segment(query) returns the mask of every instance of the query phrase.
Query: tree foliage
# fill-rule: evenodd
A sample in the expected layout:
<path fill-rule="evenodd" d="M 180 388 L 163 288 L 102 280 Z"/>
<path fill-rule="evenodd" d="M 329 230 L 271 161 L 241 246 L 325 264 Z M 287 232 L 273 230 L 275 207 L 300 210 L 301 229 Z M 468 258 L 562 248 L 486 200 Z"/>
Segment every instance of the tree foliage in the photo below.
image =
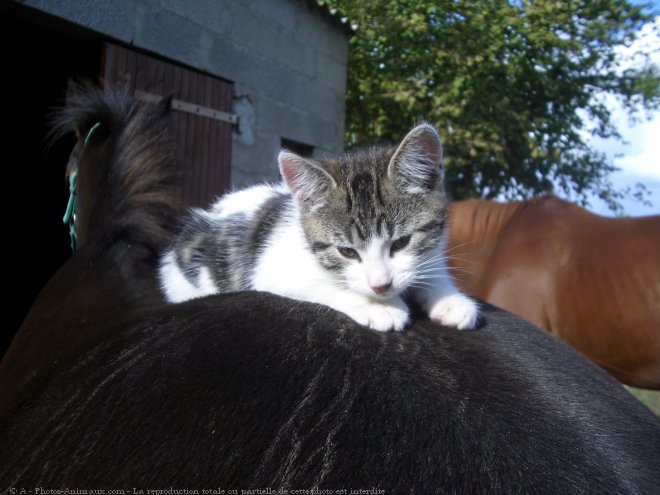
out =
<path fill-rule="evenodd" d="M 642 9 L 622 0 L 485 0 L 464 2 L 456 0 L 326 0 L 357 26 L 350 43 L 347 104 L 347 145 L 361 145 L 375 140 L 398 141 L 416 121 L 432 121 L 442 133 L 448 182 L 453 197 L 520 198 L 559 188 L 565 195 L 585 202 L 589 191 L 616 205 L 617 195 L 607 177 L 615 167 L 588 145 L 585 133 L 605 137 L 618 135 L 607 108 L 597 96 L 608 93 L 618 96 L 629 111 L 657 108 L 660 100 L 658 68 L 649 63 L 622 71 L 616 49 L 631 44 L 643 26 L 653 19 Z"/>

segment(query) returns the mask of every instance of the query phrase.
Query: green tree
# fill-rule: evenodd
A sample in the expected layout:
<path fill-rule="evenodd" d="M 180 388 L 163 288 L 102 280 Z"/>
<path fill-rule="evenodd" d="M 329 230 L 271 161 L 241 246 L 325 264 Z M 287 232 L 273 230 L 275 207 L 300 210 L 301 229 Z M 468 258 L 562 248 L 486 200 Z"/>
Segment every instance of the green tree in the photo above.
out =
<path fill-rule="evenodd" d="M 605 157 L 589 147 L 583 135 L 587 120 L 593 123 L 592 134 L 604 137 L 619 136 L 606 107 L 597 96 L 606 93 L 617 95 L 630 112 L 658 108 L 660 97 L 658 68 L 649 63 L 621 71 L 615 48 L 632 43 L 642 28 L 654 18 L 625 0 L 492 0 L 468 1 L 436 0 L 328 0 L 324 3 L 346 15 L 357 30 L 350 43 L 348 78 L 346 141 L 349 147 L 379 140 L 397 142 L 416 121 L 425 120 L 435 124 L 443 136 L 448 184 L 453 197 L 520 198 L 559 188 L 565 195 L 585 203 L 589 192 L 597 194 L 615 208 L 623 192 L 614 190 L 608 178 L 614 168 Z"/>

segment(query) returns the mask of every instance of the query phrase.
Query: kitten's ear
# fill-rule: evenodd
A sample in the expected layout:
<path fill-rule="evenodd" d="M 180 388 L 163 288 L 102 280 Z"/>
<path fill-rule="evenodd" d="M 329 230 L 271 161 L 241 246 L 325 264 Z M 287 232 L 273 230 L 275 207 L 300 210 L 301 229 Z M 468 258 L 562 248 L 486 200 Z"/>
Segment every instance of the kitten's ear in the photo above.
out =
<path fill-rule="evenodd" d="M 297 205 L 301 207 L 312 208 L 320 206 L 324 202 L 325 193 L 330 189 L 336 187 L 336 183 L 330 174 L 319 165 L 312 161 L 286 151 L 281 151 L 278 157 L 279 166 L 281 174 L 288 187 L 291 191 Z"/>
<path fill-rule="evenodd" d="M 393 180 L 401 182 L 405 188 L 412 192 L 422 192 L 434 189 L 442 177 L 442 149 L 439 135 L 432 125 L 424 123 L 413 128 L 405 137 L 395 152 L 388 166 L 388 177 Z"/>

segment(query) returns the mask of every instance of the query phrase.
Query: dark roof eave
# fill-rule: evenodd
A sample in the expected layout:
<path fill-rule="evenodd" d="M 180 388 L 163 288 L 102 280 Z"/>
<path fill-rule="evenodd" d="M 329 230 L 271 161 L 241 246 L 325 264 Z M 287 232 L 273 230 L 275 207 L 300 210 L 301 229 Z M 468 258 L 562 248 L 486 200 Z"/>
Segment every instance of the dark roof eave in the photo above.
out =
<path fill-rule="evenodd" d="M 340 12 L 335 9 L 331 9 L 323 0 L 305 0 L 310 9 L 314 10 L 320 13 L 321 16 L 330 23 L 341 30 L 350 37 L 356 34 L 356 30 L 352 26 L 349 19 L 341 14 Z"/>

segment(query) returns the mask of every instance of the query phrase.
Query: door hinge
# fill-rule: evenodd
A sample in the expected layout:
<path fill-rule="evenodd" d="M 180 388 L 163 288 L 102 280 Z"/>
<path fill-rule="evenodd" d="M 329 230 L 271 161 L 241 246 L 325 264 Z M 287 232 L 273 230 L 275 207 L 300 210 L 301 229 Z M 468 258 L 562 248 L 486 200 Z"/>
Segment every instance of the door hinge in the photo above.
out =
<path fill-rule="evenodd" d="M 224 122 L 237 126 L 240 133 L 240 119 L 238 115 L 233 114 L 196 104 L 191 103 L 176 99 L 172 99 L 171 108 L 180 111 L 213 119 Z M 139 90 L 135 90 L 134 96 L 138 99 L 142 101 L 153 103 L 160 101 L 163 97 L 155 94 L 146 92 Z"/>

